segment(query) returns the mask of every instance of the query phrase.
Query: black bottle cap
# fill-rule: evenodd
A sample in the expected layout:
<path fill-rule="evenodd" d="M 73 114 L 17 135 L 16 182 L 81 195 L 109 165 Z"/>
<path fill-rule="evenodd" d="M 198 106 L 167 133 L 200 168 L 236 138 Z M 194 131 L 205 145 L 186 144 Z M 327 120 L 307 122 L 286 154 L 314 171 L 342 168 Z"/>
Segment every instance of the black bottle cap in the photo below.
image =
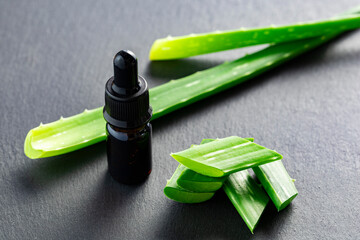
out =
<path fill-rule="evenodd" d="M 105 120 L 110 124 L 116 127 L 126 129 L 137 128 L 145 124 L 150 121 L 152 114 L 152 110 L 149 104 L 149 95 L 147 83 L 143 77 L 138 76 L 137 61 L 135 54 L 128 50 L 122 50 L 116 54 L 113 61 L 114 69 L 114 76 L 108 80 L 105 86 L 105 105 L 103 112 Z"/>

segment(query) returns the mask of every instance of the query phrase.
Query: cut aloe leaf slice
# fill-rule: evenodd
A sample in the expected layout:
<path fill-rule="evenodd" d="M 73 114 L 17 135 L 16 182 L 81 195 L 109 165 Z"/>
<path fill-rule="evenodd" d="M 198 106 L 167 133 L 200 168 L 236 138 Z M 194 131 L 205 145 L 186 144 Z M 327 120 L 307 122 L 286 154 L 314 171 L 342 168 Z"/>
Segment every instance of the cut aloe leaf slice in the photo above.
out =
<path fill-rule="evenodd" d="M 181 164 L 180 163 L 170 180 L 168 180 L 167 184 L 164 189 L 164 194 L 169 198 L 175 201 L 183 203 L 198 203 L 206 201 L 212 198 L 214 194 L 214 192 L 196 192 L 185 189 L 181 187 L 177 184 L 177 180 L 179 176 L 181 173 L 185 168 L 186 167 Z"/>
<path fill-rule="evenodd" d="M 298 192 L 294 184 L 294 180 L 290 177 L 283 164 L 281 160 L 270 163 L 258 166 L 253 168 L 253 170 L 264 188 L 270 197 L 277 209 L 279 211 L 285 208 L 298 194 Z"/>
<path fill-rule="evenodd" d="M 281 159 L 282 157 L 279 153 L 239 137 L 232 136 L 204 144 L 176 153 L 170 155 L 176 160 L 192 170 L 203 175 L 214 177 L 221 177 L 229 174 L 238 171 Z"/>
<path fill-rule="evenodd" d="M 198 173 L 193 171 L 188 168 L 186 168 L 181 174 L 177 180 L 177 184 L 182 187 L 192 191 L 199 192 L 212 192 L 216 191 L 222 187 L 224 181 L 226 180 L 227 176 L 221 177 L 211 177 L 199 174 Z"/>
<path fill-rule="evenodd" d="M 215 191 L 221 188 L 221 187 L 226 179 L 226 176 L 222 177 L 211 177 L 200 174 L 186 167 L 185 167 L 181 174 L 180 175 L 177 180 L 177 184 L 182 187 L 192 191 L 201 192 L 208 192 Z M 205 144 L 213 141 L 216 139 L 203 139 L 201 143 L 201 144 Z M 244 138 L 247 140 L 253 142 L 254 138 Z M 197 146 L 199 145 L 192 145 L 192 147 Z"/>
<path fill-rule="evenodd" d="M 318 46 L 340 34 L 340 32 L 335 34 L 325 35 L 321 37 L 274 45 L 255 53 L 246 56 L 232 62 L 228 62 L 223 64 L 159 86 L 154 88 L 150 89 L 150 103 L 153 108 L 153 120 L 166 114 L 236 85 L 250 79 L 287 61 Z M 30 158 L 40 158 L 54 156 L 73 151 L 104 140 L 106 139 L 105 124 L 102 113 L 102 107 L 96 109 L 40 126 L 30 130 L 26 137 L 24 145 L 24 152 Z M 346 12 L 352 14 L 359 13 L 359 9 Z"/>
<path fill-rule="evenodd" d="M 280 43 L 320 36 L 338 31 L 355 29 L 360 27 L 360 16 L 356 15 L 346 15 L 341 17 L 320 21 L 304 23 L 299 23 L 291 25 L 275 27 L 271 26 L 263 28 L 249 29 L 242 29 L 226 31 L 219 31 L 207 33 L 197 34 L 175 37 L 169 37 L 156 40 L 152 45 L 149 56 L 150 60 L 164 60 L 184 58 L 204 54 L 238 48 L 255 45 L 273 43 Z"/>
<path fill-rule="evenodd" d="M 224 183 L 223 188 L 228 197 L 252 233 L 254 230 L 265 208 L 269 201 L 269 198 L 263 189 L 254 181 L 246 169 L 229 175 L 227 179 Z"/>

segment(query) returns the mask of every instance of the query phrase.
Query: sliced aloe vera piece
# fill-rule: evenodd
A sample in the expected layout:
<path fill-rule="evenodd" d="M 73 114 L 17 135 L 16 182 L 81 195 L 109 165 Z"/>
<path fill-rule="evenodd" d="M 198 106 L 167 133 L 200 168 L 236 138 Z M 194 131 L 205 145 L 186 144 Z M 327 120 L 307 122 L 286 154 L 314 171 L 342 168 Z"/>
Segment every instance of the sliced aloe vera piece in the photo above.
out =
<path fill-rule="evenodd" d="M 232 136 L 204 144 L 176 153 L 170 155 L 176 160 L 192 170 L 203 175 L 214 177 L 221 177 L 229 174 L 238 171 L 281 159 L 282 157 L 279 153 L 239 137 Z"/>
<path fill-rule="evenodd" d="M 182 187 L 192 191 L 201 192 L 208 192 L 215 191 L 221 188 L 221 187 L 226 179 L 226 176 L 222 177 L 211 177 L 200 174 L 186 167 L 185 167 L 181 174 L 180 175 L 177 180 L 177 184 Z M 205 144 L 213 141 L 216 139 L 203 139 L 201 143 L 201 144 Z M 254 138 L 244 138 L 247 140 L 253 142 Z M 191 147 L 197 146 L 199 145 L 194 145 Z"/>
<path fill-rule="evenodd" d="M 272 200 L 278 211 L 283 209 L 299 194 L 294 184 L 294 180 L 290 177 L 283 164 L 281 160 L 278 161 L 262 165 L 252 168 L 264 188 Z"/>
<path fill-rule="evenodd" d="M 161 85 L 150 90 L 150 103 L 153 108 L 153 120 L 166 114 L 236 85 L 252 78 L 322 44 L 341 33 L 335 34 L 327 35 L 317 38 L 309 39 L 274 45 L 260 51 L 231 62 L 228 62 L 220 65 L 168 83 Z M 102 115 L 102 107 L 83 113 L 74 116 L 37 127 L 29 131 L 25 140 L 24 147 L 25 154 L 30 158 L 37 158 L 48 157 L 58 155 L 76 150 L 106 139 L 105 128 L 105 122 Z M 347 12 L 347 14 L 359 13 L 359 9 Z"/>
<path fill-rule="evenodd" d="M 254 230 L 265 208 L 269 201 L 269 198 L 263 189 L 254 181 L 246 169 L 229 175 L 227 179 L 224 183 L 223 188 L 228 197 L 252 233 Z"/>
<path fill-rule="evenodd" d="M 181 174 L 177 180 L 177 184 L 182 187 L 192 191 L 199 192 L 212 192 L 216 191 L 222 187 L 224 181 L 226 180 L 227 176 L 221 177 L 210 177 L 196 173 L 188 168 L 186 168 Z"/>
<path fill-rule="evenodd" d="M 184 169 L 186 167 L 181 164 L 180 163 L 170 180 L 168 180 L 167 184 L 164 189 L 164 194 L 169 198 L 175 201 L 183 203 L 198 203 L 206 201 L 212 198 L 214 194 L 214 192 L 196 192 L 185 189 L 181 187 L 177 184 L 177 180 L 179 176 Z"/>
<path fill-rule="evenodd" d="M 175 37 L 169 37 L 156 40 L 153 44 L 149 56 L 150 60 L 164 60 L 184 58 L 204 54 L 232 49 L 261 44 L 274 43 L 279 43 L 320 36 L 338 31 L 355 29 L 360 27 L 360 16 L 356 15 L 346 15 L 341 17 L 320 21 L 304 23 L 299 23 L 280 27 L 271 26 L 263 28 L 249 29 L 242 29 L 226 31 L 219 31 L 207 33 L 197 34 Z"/>

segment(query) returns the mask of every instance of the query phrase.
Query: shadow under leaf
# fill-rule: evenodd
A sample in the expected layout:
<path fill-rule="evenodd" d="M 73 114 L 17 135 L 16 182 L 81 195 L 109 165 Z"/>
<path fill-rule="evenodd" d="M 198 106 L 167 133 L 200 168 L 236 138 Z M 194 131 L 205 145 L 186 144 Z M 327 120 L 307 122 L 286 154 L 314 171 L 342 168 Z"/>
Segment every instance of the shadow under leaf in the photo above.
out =
<path fill-rule="evenodd" d="M 72 152 L 62 155 L 46 158 L 33 160 L 33 161 L 28 169 L 22 169 L 18 175 L 23 186 L 31 192 L 38 190 L 53 184 L 58 181 L 63 181 L 64 178 L 69 177 L 84 168 L 91 165 L 100 159 L 105 160 L 106 154 L 106 149 L 105 142 L 101 142 L 91 146 Z"/>

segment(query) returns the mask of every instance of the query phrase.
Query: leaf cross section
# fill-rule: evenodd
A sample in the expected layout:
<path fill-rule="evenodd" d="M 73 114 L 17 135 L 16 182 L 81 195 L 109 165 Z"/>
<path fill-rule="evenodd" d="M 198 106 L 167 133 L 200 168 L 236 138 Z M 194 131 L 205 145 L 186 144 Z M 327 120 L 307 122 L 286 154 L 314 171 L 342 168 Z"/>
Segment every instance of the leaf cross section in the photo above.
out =
<path fill-rule="evenodd" d="M 212 198 L 215 193 L 215 192 L 208 191 L 210 192 L 197 192 L 189 190 L 179 186 L 177 183 L 178 178 L 182 172 L 182 171 L 187 168 L 181 164 L 180 163 L 170 180 L 169 179 L 164 189 L 164 194 L 169 198 L 175 201 L 183 203 L 198 203 L 206 201 Z"/>

